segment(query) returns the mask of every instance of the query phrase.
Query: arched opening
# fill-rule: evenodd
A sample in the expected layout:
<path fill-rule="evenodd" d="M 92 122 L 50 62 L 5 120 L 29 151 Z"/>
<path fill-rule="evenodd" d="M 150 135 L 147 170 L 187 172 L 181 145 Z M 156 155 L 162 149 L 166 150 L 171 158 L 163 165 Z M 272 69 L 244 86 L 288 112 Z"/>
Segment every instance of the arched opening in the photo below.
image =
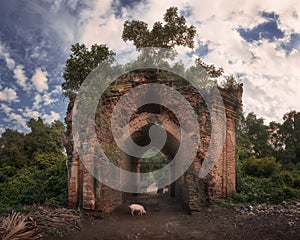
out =
<path fill-rule="evenodd" d="M 141 191 L 146 194 L 161 194 L 167 192 L 168 192 L 168 188 L 164 187 L 165 188 L 158 188 L 159 184 L 159 182 L 163 180 L 162 175 L 157 178 L 154 176 L 153 171 L 155 171 L 167 165 L 169 161 L 167 157 L 157 149 L 154 149 L 154 148 L 147 151 L 138 162 L 139 168 L 140 168 L 139 172 L 142 173 L 149 173 L 149 175 L 145 176 L 141 175 L 140 179 L 141 185 Z M 170 173 L 165 170 L 160 175 L 164 174 L 165 175 L 170 175 Z"/>
<path fill-rule="evenodd" d="M 152 125 L 160 123 L 162 127 L 166 130 L 167 135 L 167 139 L 164 146 L 161 150 L 153 148 L 144 153 L 141 158 L 136 158 L 125 154 L 122 158 L 121 167 L 125 170 L 136 173 L 138 173 L 136 179 L 124 179 L 124 183 L 128 184 L 132 183 L 136 183 L 138 190 L 143 193 L 136 194 L 134 193 L 123 193 L 123 199 L 130 202 L 135 201 L 143 203 L 141 199 L 145 200 L 146 199 L 151 200 L 161 198 L 165 200 L 171 198 L 175 201 L 179 202 L 184 206 L 183 192 L 183 175 L 179 179 L 175 179 L 175 168 L 172 161 L 178 150 L 180 143 L 180 131 L 179 126 L 169 119 L 165 119 L 163 114 L 145 113 L 138 116 L 138 117 L 132 121 L 138 123 L 138 128 L 135 123 L 131 123 L 134 127 L 135 131 L 130 136 L 137 145 L 142 146 L 148 145 L 150 141 L 149 136 L 149 130 Z M 160 176 L 154 176 L 151 172 L 162 168 L 169 163 L 169 167 L 167 171 L 162 171 L 162 180 L 166 177 L 170 179 L 171 183 L 161 188 Z M 145 179 L 140 173 L 144 173 L 149 171 L 149 175 Z M 173 178 L 177 181 L 172 181 Z M 159 121 L 163 119 L 165 121 Z"/>

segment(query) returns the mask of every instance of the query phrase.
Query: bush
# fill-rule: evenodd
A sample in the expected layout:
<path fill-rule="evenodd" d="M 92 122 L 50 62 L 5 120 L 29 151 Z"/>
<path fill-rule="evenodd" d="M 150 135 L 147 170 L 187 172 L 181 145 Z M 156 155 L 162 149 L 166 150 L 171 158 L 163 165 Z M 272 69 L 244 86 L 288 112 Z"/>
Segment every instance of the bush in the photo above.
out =
<path fill-rule="evenodd" d="M 256 177 L 265 177 L 267 178 L 280 171 L 281 167 L 281 164 L 275 161 L 277 160 L 273 157 L 267 157 L 265 158 L 250 158 L 244 162 L 243 167 L 243 169 L 247 175 L 253 176 Z"/>
<path fill-rule="evenodd" d="M 65 206 L 67 203 L 67 171 L 65 165 L 65 158 L 63 157 L 62 159 L 43 169 L 39 169 L 38 166 L 34 166 L 26 167 L 21 169 L 13 176 L 7 179 L 6 183 L 1 183 L 0 186 L 1 196 L 0 201 L 0 205 L 9 207 L 14 206 L 31 204 L 36 203 L 43 203 L 47 200 L 49 200 L 53 203 Z"/>
<path fill-rule="evenodd" d="M 261 163 L 262 160 L 257 161 L 254 159 L 249 159 L 243 163 L 238 160 L 236 170 L 237 188 L 237 192 L 234 194 L 233 199 L 236 202 L 263 203 L 277 204 L 285 200 L 294 199 L 300 198 L 300 191 L 299 187 L 300 179 L 300 171 L 281 171 L 277 170 L 279 167 L 277 163 L 273 160 L 264 161 L 264 164 Z M 264 168 L 267 166 L 271 166 L 272 170 L 268 171 Z M 258 170 L 255 175 L 254 169 Z M 253 175 L 249 175 L 250 172 Z"/>

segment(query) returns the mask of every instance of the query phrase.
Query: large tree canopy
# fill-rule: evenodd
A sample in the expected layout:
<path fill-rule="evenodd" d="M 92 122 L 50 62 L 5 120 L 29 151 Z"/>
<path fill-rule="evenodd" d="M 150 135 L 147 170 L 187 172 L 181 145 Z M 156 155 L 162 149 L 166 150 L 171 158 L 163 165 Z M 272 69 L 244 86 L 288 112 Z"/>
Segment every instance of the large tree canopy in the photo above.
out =
<path fill-rule="evenodd" d="M 161 66 L 168 64 L 164 59 L 169 59 L 174 60 L 174 56 L 176 56 L 175 46 L 182 46 L 192 48 L 194 48 L 194 39 L 196 32 L 196 28 L 192 25 L 188 26 L 184 16 L 179 16 L 177 7 L 169 7 L 163 17 L 164 23 L 160 22 L 155 22 L 152 29 L 150 30 L 147 23 L 137 20 L 128 20 L 124 22 L 124 28 L 122 34 L 122 39 L 125 41 L 133 41 L 136 48 L 141 54 L 136 62 L 139 66 L 139 63 L 145 61 L 150 61 Z M 90 50 L 83 44 L 75 43 L 71 48 L 72 52 L 69 59 L 67 60 L 65 70 L 63 74 L 65 81 L 62 85 L 63 93 L 65 97 L 71 98 L 76 94 L 85 78 L 86 78 L 91 71 L 104 61 L 111 63 L 113 62 L 115 53 L 108 48 L 105 44 L 98 45 L 96 44 L 92 45 Z M 205 71 L 209 77 L 216 78 L 223 74 L 223 68 L 217 68 L 213 65 L 206 64 L 199 59 L 196 59 L 196 66 L 189 69 L 186 69 L 191 76 L 198 75 Z M 160 49 L 152 49 L 155 47 L 163 48 L 164 50 L 160 51 Z"/>
<path fill-rule="evenodd" d="M 106 61 L 110 63 L 114 61 L 114 57 L 115 53 L 109 49 L 106 45 L 102 44 L 100 45 L 96 44 L 92 45 L 90 50 L 83 44 L 75 43 L 77 44 L 72 45 L 71 50 L 72 52 L 69 59 L 67 60 L 65 69 L 63 75 L 65 81 L 62 85 L 63 92 L 64 96 L 70 98 L 76 94 L 79 88 L 84 80 L 92 70 L 98 66 L 101 62 Z"/>
<path fill-rule="evenodd" d="M 148 28 L 148 24 L 142 21 L 135 20 L 131 21 L 127 20 L 124 24 L 124 29 L 122 34 L 122 38 L 125 42 L 128 41 L 132 41 L 138 50 L 145 47 L 159 47 L 166 48 L 170 49 L 176 46 L 185 46 L 190 48 L 194 48 L 194 37 L 196 33 L 196 29 L 193 25 L 189 26 L 186 25 L 186 19 L 182 16 L 178 16 L 178 7 L 170 7 L 166 12 L 163 18 L 165 22 L 164 26 L 161 22 L 155 22 L 151 31 Z"/>

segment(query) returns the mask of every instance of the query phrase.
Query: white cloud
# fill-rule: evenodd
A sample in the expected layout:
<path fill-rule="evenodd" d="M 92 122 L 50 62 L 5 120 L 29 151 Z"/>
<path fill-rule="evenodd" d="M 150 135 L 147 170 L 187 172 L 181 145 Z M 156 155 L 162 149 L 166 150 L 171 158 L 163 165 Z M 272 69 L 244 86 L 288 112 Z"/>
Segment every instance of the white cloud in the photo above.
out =
<path fill-rule="evenodd" d="M 31 51 L 30 54 L 30 58 L 37 59 L 45 59 L 47 56 L 47 52 L 45 48 L 47 47 L 47 42 L 45 40 L 41 40 L 41 42 L 39 42 L 39 45 L 34 47 Z"/>
<path fill-rule="evenodd" d="M 51 28 L 57 33 L 59 38 L 63 40 L 64 43 L 73 43 L 74 41 L 76 31 L 70 26 L 72 26 L 72 22 L 70 22 L 69 16 L 63 16 L 63 15 L 58 17 L 59 21 L 57 20 L 55 21 L 54 19 L 51 23 Z"/>
<path fill-rule="evenodd" d="M 0 107 L 1 110 L 7 115 L 12 112 L 12 108 L 8 106 L 5 104 L 1 104 Z"/>
<path fill-rule="evenodd" d="M 37 93 L 34 98 L 33 106 L 32 108 L 36 110 L 40 109 L 42 106 L 43 105 L 48 106 L 46 105 L 50 105 L 60 100 L 56 97 L 54 96 L 61 93 L 61 88 L 56 86 L 53 91 L 49 92 Z"/>
<path fill-rule="evenodd" d="M 62 94 L 62 89 L 61 85 L 56 85 L 58 86 L 54 86 L 54 88 L 51 93 L 54 95 L 57 94 Z"/>
<path fill-rule="evenodd" d="M 23 89 L 24 90 L 26 91 L 30 89 L 30 87 L 27 83 L 28 78 L 27 78 L 25 74 L 24 67 L 23 65 L 17 65 L 13 71 L 14 73 L 14 77 L 17 81 L 17 82 Z"/>
<path fill-rule="evenodd" d="M 42 92 L 46 90 L 48 90 L 48 85 L 47 80 L 48 82 L 47 75 L 48 75 L 47 71 L 42 71 L 42 69 L 41 68 L 37 68 L 35 69 L 35 73 L 32 77 L 32 82 L 34 86 L 38 92 Z"/>
<path fill-rule="evenodd" d="M 9 51 L 9 50 L 1 41 L 0 39 L 0 58 L 3 58 L 6 64 L 7 68 L 11 70 L 13 69 L 15 65 L 15 61 L 11 58 Z"/>
<path fill-rule="evenodd" d="M 54 12 L 55 13 L 60 9 L 62 2 L 62 0 L 53 0 L 53 2 L 51 6 L 50 11 Z"/>
<path fill-rule="evenodd" d="M 26 107 L 23 113 L 23 116 L 27 118 L 33 118 L 37 119 L 40 115 L 40 114 L 39 112 L 29 108 L 30 107 Z"/>
<path fill-rule="evenodd" d="M 53 98 L 53 96 L 52 98 L 53 92 L 51 92 L 49 93 L 43 94 L 42 98 L 44 106 L 45 105 L 49 105 L 59 100 L 57 98 Z"/>
<path fill-rule="evenodd" d="M 4 101 L 8 101 L 8 102 L 12 101 L 16 101 L 18 99 L 17 92 L 11 88 L 7 88 L 7 87 L 1 91 L 0 92 L 0 100 Z"/>
<path fill-rule="evenodd" d="M 25 119 L 25 118 L 18 114 L 12 112 L 12 113 L 9 114 L 9 120 L 10 122 L 14 122 L 15 124 L 15 128 L 20 128 L 20 127 L 27 130 L 29 129 L 27 125 L 27 123 Z"/>
<path fill-rule="evenodd" d="M 79 1 L 80 0 L 68 0 L 67 3 L 68 7 L 69 7 L 73 10 L 75 10 Z"/>
<path fill-rule="evenodd" d="M 284 113 L 292 109 L 300 110 L 300 105 L 296 103 L 300 92 L 300 70 L 299 66 L 300 58 L 300 41 L 287 57 L 280 45 L 290 43 L 292 33 L 300 34 L 300 1 L 292 0 L 287 1 L 259 0 L 246 1 L 242 0 L 206 1 L 202 0 L 174 1 L 148 0 L 135 4 L 134 8 L 123 8 L 120 15 L 116 16 L 110 4 L 118 2 L 113 0 L 99 0 L 80 2 L 82 9 L 78 16 L 71 15 L 68 10 L 75 9 L 79 2 L 78 0 L 65 0 L 62 4 L 62 0 L 48 0 L 53 5 L 49 15 L 45 16 L 48 22 L 44 32 L 55 32 L 63 47 L 68 46 L 69 51 L 70 42 L 81 42 L 89 46 L 95 43 L 106 43 L 111 49 L 123 54 L 124 59 L 133 58 L 128 53 L 132 54 L 133 46 L 131 42 L 124 43 L 121 38 L 124 21 L 128 19 L 137 19 L 149 23 L 150 28 L 155 21 L 161 21 L 166 9 L 171 6 L 177 6 L 181 11 L 185 6 L 192 10 L 187 18 L 188 23 L 196 26 L 198 35 L 194 42 L 200 41 L 208 45 L 209 53 L 202 59 L 210 64 L 214 64 L 225 69 L 226 74 L 232 74 L 241 73 L 245 74 L 244 80 L 244 107 L 247 112 L 253 111 L 259 116 L 271 120 L 279 120 Z M 250 43 L 244 40 L 237 31 L 238 28 L 250 29 L 269 20 L 261 16 L 261 11 L 274 12 L 279 15 L 278 26 L 285 34 L 284 38 L 271 42 L 264 40 Z M 38 92 L 34 99 L 32 110 L 24 111 L 24 116 L 31 114 L 36 115 L 43 105 L 50 105 L 57 101 L 53 96 L 62 90 L 57 88 L 50 92 L 53 87 L 48 84 L 48 73 L 40 68 L 36 68 L 31 80 L 34 87 Z M 20 86 L 24 89 L 28 84 L 24 68 L 16 63 L 11 57 L 9 49 L 0 43 L 0 58 L 4 59 L 7 68 L 13 71 Z M 5 85 L 5 89 L 0 92 L 0 100 L 7 101 L 19 98 L 14 90 Z M 37 45 L 31 55 L 31 58 L 40 59 L 45 57 L 47 49 L 45 43 L 40 49 Z M 58 116 L 54 111 L 49 114 L 43 114 L 44 118 L 49 120 Z M 180 47 L 180 53 L 185 54 L 188 50 Z M 84 4 L 88 8 L 82 8 Z"/>
<path fill-rule="evenodd" d="M 40 94 L 37 94 L 37 96 L 36 94 L 34 98 L 33 109 L 40 109 L 41 107 L 40 103 L 42 102 L 42 98 Z"/>
<path fill-rule="evenodd" d="M 50 124 L 54 121 L 57 120 L 59 120 L 60 116 L 59 114 L 53 111 L 51 111 L 50 114 L 44 114 L 43 113 L 42 118 L 45 122 L 45 123 Z"/>
<path fill-rule="evenodd" d="M 295 0 L 285 1 L 260 0 L 246 1 L 242 0 L 206 1 L 193 0 L 187 1 L 171 1 L 151 0 L 142 2 L 132 8 L 123 8 L 120 16 L 116 17 L 111 7 L 111 1 L 103 1 L 99 0 L 89 8 L 82 12 L 79 21 L 81 25 L 81 41 L 88 45 L 95 43 L 107 43 L 109 47 L 119 52 L 133 48 L 132 43 L 123 43 L 121 37 L 124 21 L 128 19 L 136 19 L 147 22 L 150 28 L 155 21 L 162 21 L 162 17 L 168 7 L 176 6 L 181 10 L 188 5 L 191 12 L 187 18 L 187 22 L 196 26 L 198 35 L 196 40 L 208 45 L 208 54 L 202 59 L 206 62 L 224 68 L 226 74 L 234 74 L 241 73 L 245 74 L 244 106 L 247 112 L 254 111 L 257 115 L 266 119 L 280 121 L 283 114 L 293 109 L 300 111 L 300 106 L 297 101 L 300 97 L 300 70 L 299 66 L 300 58 L 300 41 L 291 51 L 290 55 L 286 55 L 285 50 L 281 48 L 282 43 L 289 43 L 292 33 L 300 34 L 300 2 Z M 251 43 L 242 38 L 237 30 L 240 28 L 251 29 L 270 20 L 262 16 L 262 12 L 274 12 L 280 17 L 277 22 L 279 29 L 285 33 L 284 39 L 276 39 L 272 43 L 265 39 Z M 185 53 L 189 50 L 179 49 L 181 53 Z"/>

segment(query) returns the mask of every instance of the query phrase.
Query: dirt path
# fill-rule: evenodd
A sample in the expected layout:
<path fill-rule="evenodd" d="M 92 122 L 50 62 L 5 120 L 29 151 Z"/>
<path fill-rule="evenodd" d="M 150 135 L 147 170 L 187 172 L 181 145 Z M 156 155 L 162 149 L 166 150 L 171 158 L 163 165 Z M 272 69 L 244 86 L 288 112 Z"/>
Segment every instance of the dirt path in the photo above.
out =
<path fill-rule="evenodd" d="M 146 199 L 140 198 L 136 199 L 138 202 L 143 203 L 148 213 L 142 216 L 130 216 L 129 211 L 128 204 L 125 204 L 114 212 L 108 217 L 102 220 L 83 219 L 81 231 L 73 232 L 65 235 L 62 239 L 69 240 L 102 240 L 129 239 L 144 240 L 151 239 L 156 240 L 187 239 L 204 240 L 226 239 L 253 240 L 260 239 L 264 240 L 279 239 L 283 240 L 300 239 L 300 216 L 298 211 L 290 212 L 274 211 L 245 214 L 238 213 L 236 208 L 229 208 L 213 207 L 205 208 L 201 211 L 191 215 L 184 211 L 181 207 L 175 200 L 170 198 L 149 197 Z M 58 239 L 56 238 L 47 238 L 50 239 Z"/>

